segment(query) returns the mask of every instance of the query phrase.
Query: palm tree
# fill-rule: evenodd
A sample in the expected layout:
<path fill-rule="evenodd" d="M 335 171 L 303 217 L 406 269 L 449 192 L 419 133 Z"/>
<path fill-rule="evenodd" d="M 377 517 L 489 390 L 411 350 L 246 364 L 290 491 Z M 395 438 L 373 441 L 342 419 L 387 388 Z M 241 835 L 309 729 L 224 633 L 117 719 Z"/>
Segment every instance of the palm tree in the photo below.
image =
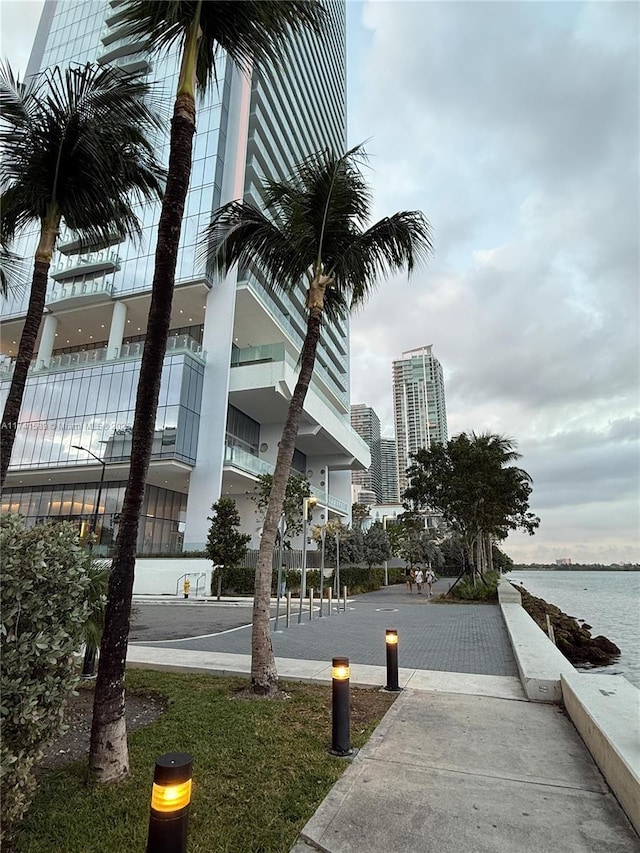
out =
<path fill-rule="evenodd" d="M 124 710 L 124 680 L 138 528 L 152 447 L 162 372 L 170 323 L 176 263 L 186 197 L 190 178 L 196 114 L 196 92 L 204 93 L 212 80 L 216 80 L 216 57 L 221 49 L 248 73 L 253 62 L 277 58 L 290 35 L 309 29 L 318 31 L 325 15 L 317 0 L 288 0 L 284 2 L 265 2 L 261 0 L 127 0 L 119 9 L 122 37 L 144 40 L 149 50 L 165 52 L 177 43 L 181 50 L 179 78 L 171 124 L 168 178 L 159 221 L 150 307 L 136 399 L 129 475 L 114 553 L 96 686 L 90 753 L 90 772 L 95 783 L 110 783 L 128 776 L 128 756 Z"/>
<path fill-rule="evenodd" d="M 277 673 L 269 632 L 269 599 L 273 550 L 302 411 L 313 370 L 323 317 L 334 319 L 364 302 L 379 277 L 406 267 L 409 273 L 432 252 L 431 228 L 421 212 L 399 212 L 368 227 L 372 197 L 359 167 L 366 158 L 359 146 L 339 155 L 327 149 L 311 156 L 298 165 L 288 180 L 267 182 L 264 195 L 266 214 L 247 202 L 231 202 L 217 211 L 207 232 L 209 265 L 219 275 L 225 275 L 235 263 L 242 267 L 257 266 L 275 290 L 292 291 L 306 281 L 307 330 L 300 357 L 300 372 L 290 403 L 278 452 L 272 487 L 263 528 L 256 572 L 253 616 L 251 680 L 254 692 L 267 695 L 277 690 Z"/>
<path fill-rule="evenodd" d="M 0 237 L 6 269 L 15 269 L 15 257 L 6 251 L 17 233 L 36 223 L 41 232 L 35 254 L 29 301 L 11 384 L 4 409 L 0 443 L 0 486 L 5 482 L 28 373 L 44 309 L 49 268 L 61 224 L 78 233 L 86 247 L 107 246 L 114 233 L 135 236 L 140 230 L 131 202 L 160 196 L 162 174 L 145 134 L 158 124 L 156 117 L 144 100 L 150 86 L 136 78 L 123 78 L 117 71 L 95 65 L 76 66 L 63 70 L 54 67 L 22 85 L 8 66 L 0 67 L 0 104 L 3 126 L 0 138 L 4 151 L 0 191 Z"/>

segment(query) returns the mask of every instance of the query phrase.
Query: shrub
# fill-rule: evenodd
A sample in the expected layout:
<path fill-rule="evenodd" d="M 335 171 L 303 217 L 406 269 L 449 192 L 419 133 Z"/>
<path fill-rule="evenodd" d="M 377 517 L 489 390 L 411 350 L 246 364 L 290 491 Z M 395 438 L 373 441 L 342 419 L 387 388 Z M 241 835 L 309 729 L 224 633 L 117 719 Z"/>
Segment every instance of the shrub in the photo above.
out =
<path fill-rule="evenodd" d="M 382 587 L 384 580 L 384 570 L 381 568 L 375 568 L 371 569 L 354 566 L 348 566 L 340 569 L 340 583 L 341 587 L 346 585 L 348 590 L 348 594 L 357 594 L 377 590 Z"/>
<path fill-rule="evenodd" d="M 2 556 L 3 605 L 0 632 L 2 647 L 0 674 L 2 736 L 0 785 L 3 806 L 0 836 L 5 843 L 29 806 L 36 787 L 34 767 L 46 749 L 63 730 L 63 714 L 65 703 L 73 691 L 79 676 L 72 657 L 82 645 L 84 626 L 89 614 L 87 599 L 90 583 L 87 569 L 92 555 L 79 547 L 77 529 L 69 523 L 51 523 L 26 529 L 20 515 L 6 514 L 0 518 L 0 552 Z"/>
<path fill-rule="evenodd" d="M 499 579 L 499 575 L 495 572 L 486 572 L 483 579 L 476 579 L 475 587 L 470 577 L 465 577 L 454 586 L 448 594 L 452 597 L 459 600 L 492 601 L 497 600 L 497 590 Z"/>

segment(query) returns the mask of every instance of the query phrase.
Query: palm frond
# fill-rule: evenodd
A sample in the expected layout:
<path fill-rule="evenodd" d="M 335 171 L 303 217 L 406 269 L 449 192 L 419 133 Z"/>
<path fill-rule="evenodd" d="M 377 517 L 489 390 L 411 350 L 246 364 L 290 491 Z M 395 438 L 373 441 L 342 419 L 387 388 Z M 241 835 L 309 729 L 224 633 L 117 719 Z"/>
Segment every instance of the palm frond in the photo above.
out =
<path fill-rule="evenodd" d="M 7 155 L 2 176 L 3 205 L 2 218 L 3 234 L 10 237 L 30 222 L 43 220 L 53 204 L 58 209 L 64 222 L 90 243 L 107 242 L 114 231 L 134 237 L 141 231 L 132 206 L 133 202 L 158 198 L 162 192 L 164 173 L 157 160 L 147 134 L 161 127 L 159 118 L 147 102 L 150 85 L 134 77 L 124 78 L 114 69 L 87 65 L 49 69 L 31 82 L 22 112 L 15 104 L 11 110 L 12 121 L 4 123 L 1 138 Z M 21 94 L 9 70 L 0 74 L 0 94 L 12 92 L 14 100 Z"/>
<path fill-rule="evenodd" d="M 335 276 L 337 289 L 350 294 L 350 307 L 355 308 L 366 300 L 371 290 L 381 278 L 406 268 L 409 276 L 417 265 L 425 264 L 433 252 L 432 228 L 421 211 L 404 211 L 382 219 L 361 234 L 351 234 L 333 247 L 335 254 L 324 259 L 328 274 Z"/>
<path fill-rule="evenodd" d="M 292 291 L 305 277 L 310 280 L 319 270 L 333 280 L 324 293 L 323 312 L 333 321 L 363 303 L 378 281 L 389 274 L 406 268 L 409 275 L 433 253 L 431 225 L 420 210 L 399 212 L 368 227 L 372 202 L 371 191 L 360 170 L 367 157 L 361 145 L 342 154 L 326 150 L 315 153 L 298 164 L 288 178 L 278 181 L 267 181 L 262 189 L 265 213 L 248 203 L 232 202 L 215 213 L 205 235 L 207 245 L 204 251 L 210 271 L 226 272 L 236 263 L 245 267 L 258 266 L 272 287 Z"/>
<path fill-rule="evenodd" d="M 282 56 L 284 48 L 293 35 L 308 30 L 320 33 L 327 17 L 324 9 L 316 0 L 203 0 L 199 11 L 201 35 L 198 52 L 197 79 L 200 91 L 204 91 L 216 77 L 216 61 L 222 48 L 242 69 L 248 70 L 253 61 L 274 60 Z M 145 39 L 149 50 L 162 53 L 176 45 L 183 51 L 186 42 L 187 34 L 197 12 L 198 0 L 129 0 L 123 5 L 119 31 L 134 37 Z"/>
<path fill-rule="evenodd" d="M 257 265 L 265 274 L 274 289 L 286 291 L 297 285 L 307 268 L 305 262 L 278 226 L 253 205 L 241 202 L 231 202 L 214 213 L 210 224 L 204 234 L 204 244 L 198 255 L 200 261 L 205 260 L 208 273 L 222 277 L 236 264 L 241 268 Z"/>

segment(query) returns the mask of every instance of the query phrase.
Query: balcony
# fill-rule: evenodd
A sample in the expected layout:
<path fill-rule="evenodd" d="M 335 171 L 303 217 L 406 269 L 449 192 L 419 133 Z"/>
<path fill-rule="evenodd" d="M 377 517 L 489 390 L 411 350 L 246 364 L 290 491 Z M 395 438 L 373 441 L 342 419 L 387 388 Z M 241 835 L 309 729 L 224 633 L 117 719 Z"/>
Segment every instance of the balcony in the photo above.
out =
<path fill-rule="evenodd" d="M 120 269 L 120 256 L 115 252 L 106 248 L 95 252 L 86 252 L 82 254 L 68 256 L 65 260 L 61 259 L 56 264 L 51 266 L 49 275 L 56 281 L 61 281 L 65 279 L 100 272 L 113 272 Z"/>
<path fill-rule="evenodd" d="M 225 443 L 224 467 L 234 468 L 246 473 L 256 478 L 264 474 L 273 474 L 275 469 L 273 465 L 252 454 L 238 446 L 231 446 Z"/>
<path fill-rule="evenodd" d="M 58 288 L 54 287 L 48 288 L 45 300 L 46 305 L 59 305 L 64 302 L 70 300 L 82 300 L 84 306 L 112 299 L 113 293 L 113 282 L 102 279 L 96 280 L 94 279 L 85 281 L 72 283 Z"/>
<path fill-rule="evenodd" d="M 119 38 L 118 41 L 107 45 L 98 53 L 96 62 L 101 65 L 109 65 L 114 66 L 128 73 L 140 72 L 149 70 L 150 64 L 148 56 L 145 51 L 146 43 L 139 41 L 134 43 L 128 42 L 122 43 Z"/>
<path fill-rule="evenodd" d="M 275 466 L 252 454 L 240 447 L 225 444 L 224 466 L 228 469 L 235 469 L 249 475 L 253 479 L 265 474 L 273 474 Z M 311 493 L 317 497 L 320 505 L 324 505 L 328 502 L 329 508 L 346 515 L 349 510 L 348 504 L 331 495 L 327 495 L 324 490 L 311 486 Z"/>
<path fill-rule="evenodd" d="M 56 355 L 46 360 L 33 360 L 29 371 L 30 375 L 39 373 L 72 370 L 80 368 L 94 366 L 98 363 L 107 361 L 107 347 L 104 348 Z M 171 336 L 167 339 L 166 356 L 182 354 L 187 353 L 200 363 L 205 364 L 206 354 L 201 345 L 188 335 Z M 115 358 L 109 360 L 110 362 L 122 360 L 136 360 L 142 358 L 144 342 L 136 342 L 131 344 L 123 344 Z M 0 360 L 0 380 L 11 379 L 15 366 L 15 360 L 2 356 Z"/>
<path fill-rule="evenodd" d="M 255 364 L 274 362 L 284 362 L 297 372 L 297 362 L 291 355 L 286 352 L 284 343 L 277 343 L 233 350 L 231 358 L 231 367 L 245 366 Z M 313 372 L 312 384 L 318 384 L 319 379 L 330 394 L 338 400 L 341 405 L 337 408 L 341 411 L 349 410 L 348 394 L 338 387 L 335 381 L 323 366 L 316 362 Z"/>

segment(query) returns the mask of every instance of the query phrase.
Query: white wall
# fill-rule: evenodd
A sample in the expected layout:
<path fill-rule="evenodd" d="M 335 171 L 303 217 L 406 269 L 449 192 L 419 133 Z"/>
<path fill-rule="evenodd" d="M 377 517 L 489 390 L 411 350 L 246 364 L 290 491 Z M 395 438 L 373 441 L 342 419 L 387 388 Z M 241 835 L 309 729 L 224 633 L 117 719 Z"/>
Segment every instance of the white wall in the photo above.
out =
<path fill-rule="evenodd" d="M 184 575 L 188 573 L 191 584 L 190 599 L 196 597 L 196 588 L 198 584 L 198 597 L 208 596 L 211 588 L 212 561 L 208 559 L 184 559 L 178 557 L 162 559 L 151 559 L 137 558 L 136 562 L 133 595 L 165 595 L 175 597 L 177 588 L 178 597 L 183 598 L 182 584 L 184 580 Z"/>

